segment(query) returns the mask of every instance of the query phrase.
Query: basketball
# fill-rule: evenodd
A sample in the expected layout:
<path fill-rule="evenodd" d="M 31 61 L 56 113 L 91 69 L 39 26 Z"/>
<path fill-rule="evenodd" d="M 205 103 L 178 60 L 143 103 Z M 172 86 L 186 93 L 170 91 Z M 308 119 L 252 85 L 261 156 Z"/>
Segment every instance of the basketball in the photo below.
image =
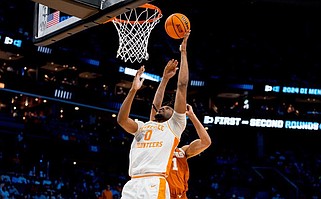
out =
<path fill-rule="evenodd" d="M 182 39 L 184 36 L 185 32 L 189 30 L 190 28 L 190 22 L 188 18 L 183 14 L 179 13 L 175 13 L 173 14 L 172 14 L 166 19 L 165 24 L 165 28 L 166 32 L 171 38 L 176 39 Z"/>

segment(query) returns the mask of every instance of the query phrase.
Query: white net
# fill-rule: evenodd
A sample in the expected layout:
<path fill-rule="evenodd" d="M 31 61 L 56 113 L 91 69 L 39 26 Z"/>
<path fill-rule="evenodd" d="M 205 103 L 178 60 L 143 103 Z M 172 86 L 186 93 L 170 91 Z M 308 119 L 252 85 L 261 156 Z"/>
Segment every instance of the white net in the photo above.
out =
<path fill-rule="evenodd" d="M 121 14 L 117 17 L 112 20 L 118 32 L 119 40 L 119 47 L 117 51 L 117 58 L 120 57 L 123 61 L 127 62 L 128 60 L 132 62 L 138 61 L 140 63 L 143 59 L 147 60 L 149 59 L 149 55 L 147 51 L 149 37 L 152 30 L 159 21 L 162 16 L 161 10 L 156 7 L 150 4 L 145 4 Z"/>

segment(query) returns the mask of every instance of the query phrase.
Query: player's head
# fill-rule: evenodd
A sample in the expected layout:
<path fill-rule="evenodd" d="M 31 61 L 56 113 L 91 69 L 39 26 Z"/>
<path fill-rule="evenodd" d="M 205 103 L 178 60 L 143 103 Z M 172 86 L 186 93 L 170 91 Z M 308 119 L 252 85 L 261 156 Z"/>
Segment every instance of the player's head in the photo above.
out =
<path fill-rule="evenodd" d="M 171 107 L 166 105 L 164 106 L 162 106 L 157 112 L 155 116 L 155 121 L 159 122 L 163 122 L 168 120 L 172 115 L 174 111 L 175 110 Z"/>

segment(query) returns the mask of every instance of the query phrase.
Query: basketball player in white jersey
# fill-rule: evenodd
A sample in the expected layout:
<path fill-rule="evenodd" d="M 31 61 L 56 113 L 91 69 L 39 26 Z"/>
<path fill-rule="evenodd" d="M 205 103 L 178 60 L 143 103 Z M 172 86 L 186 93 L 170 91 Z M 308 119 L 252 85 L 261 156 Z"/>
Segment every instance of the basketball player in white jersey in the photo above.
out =
<path fill-rule="evenodd" d="M 189 176 L 190 175 L 189 170 L 188 159 L 197 155 L 201 153 L 211 145 L 211 139 L 209 135 L 204 127 L 195 114 L 191 105 L 187 104 L 186 110 L 186 114 L 191 121 L 194 126 L 198 136 L 198 138 L 194 140 L 189 144 L 184 145 L 176 148 L 173 154 L 172 165 L 169 174 L 166 179 L 169 185 L 170 189 L 171 199 L 188 199 L 187 196 Z M 163 102 L 164 95 L 167 84 L 170 78 L 172 78 L 176 73 L 177 68 L 174 63 L 169 61 L 164 70 L 163 74 L 162 81 L 157 89 L 156 93 L 153 100 L 153 106 L 150 115 L 150 119 L 154 118 L 157 113 L 158 108 L 160 108 Z"/>
<path fill-rule="evenodd" d="M 171 165 L 172 155 L 179 142 L 182 133 L 186 126 L 186 102 L 187 88 L 189 81 L 189 73 L 187 57 L 187 41 L 191 31 L 187 31 L 180 46 L 181 57 L 177 83 L 177 87 L 174 105 L 174 109 L 168 106 L 164 106 L 158 109 L 154 119 L 148 122 L 136 121 L 129 117 L 132 104 L 137 91 L 141 88 L 144 80 L 141 77 L 145 70 L 144 65 L 138 69 L 133 81 L 131 88 L 120 109 L 117 118 L 118 124 L 126 131 L 134 136 L 131 146 L 129 157 L 129 168 L 128 173 L 131 178 L 124 186 L 121 195 L 121 199 L 170 199 L 170 192 L 168 184 L 166 180 Z M 174 65 L 178 65 L 178 60 L 171 60 Z"/>

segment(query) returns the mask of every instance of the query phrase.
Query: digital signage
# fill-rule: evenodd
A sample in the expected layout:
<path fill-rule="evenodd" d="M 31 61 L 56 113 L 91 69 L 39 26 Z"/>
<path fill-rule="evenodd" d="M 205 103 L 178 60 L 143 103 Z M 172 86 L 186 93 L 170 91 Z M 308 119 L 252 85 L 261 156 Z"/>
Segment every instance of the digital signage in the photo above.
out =
<path fill-rule="evenodd" d="M 238 126 L 249 127 L 266 128 L 283 129 L 302 130 L 317 131 L 321 129 L 321 123 L 319 122 L 314 121 L 294 120 L 278 119 L 260 118 L 251 118 L 247 119 L 240 117 L 217 116 L 205 116 L 203 122 L 204 125 L 209 125 L 230 126 Z"/>

